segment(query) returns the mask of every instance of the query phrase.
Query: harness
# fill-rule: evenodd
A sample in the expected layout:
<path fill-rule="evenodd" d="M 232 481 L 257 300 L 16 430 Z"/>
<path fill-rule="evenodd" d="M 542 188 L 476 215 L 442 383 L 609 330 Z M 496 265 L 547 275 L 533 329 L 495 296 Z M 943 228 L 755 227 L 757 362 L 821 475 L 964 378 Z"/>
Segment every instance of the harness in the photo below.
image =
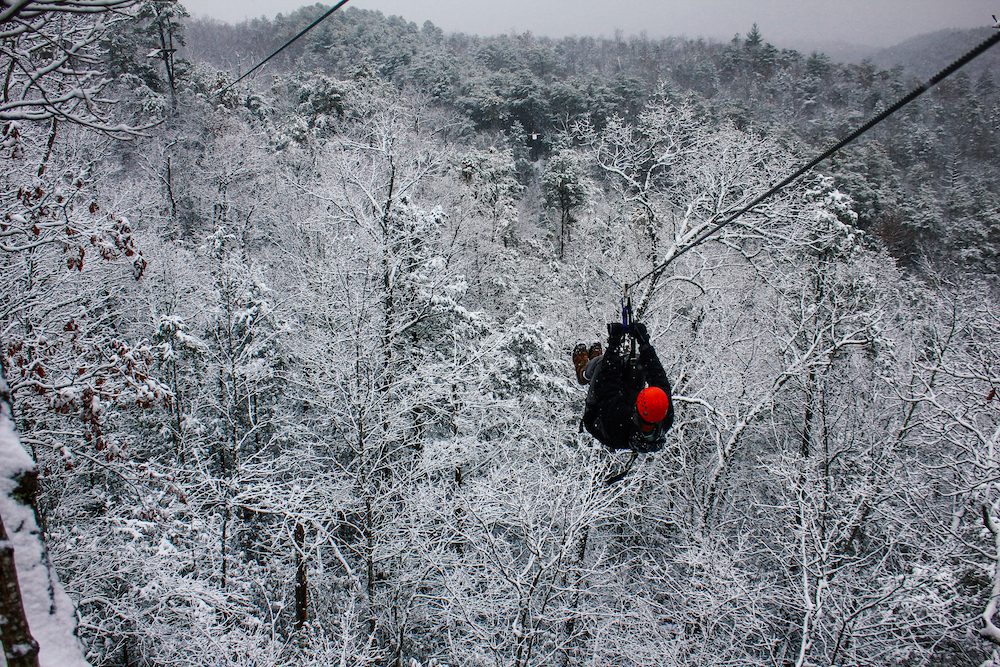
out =
<path fill-rule="evenodd" d="M 626 371 L 633 379 L 638 371 L 637 341 L 632 332 L 632 328 L 635 321 L 631 299 L 627 287 L 621 299 L 621 312 L 623 332 L 623 336 L 629 339 L 628 352 L 626 358 Z M 618 472 L 607 477 L 604 481 L 604 486 L 610 486 L 620 481 L 630 473 L 640 453 L 633 450 L 625 464 Z"/>
<path fill-rule="evenodd" d="M 626 359 L 627 365 L 630 371 L 634 371 L 638 363 L 637 358 L 636 347 L 637 343 L 635 338 L 632 334 L 632 326 L 635 321 L 632 309 L 631 297 L 626 289 L 621 301 L 621 307 L 623 331 L 623 335 L 629 338 L 630 344 L 628 355 Z"/>

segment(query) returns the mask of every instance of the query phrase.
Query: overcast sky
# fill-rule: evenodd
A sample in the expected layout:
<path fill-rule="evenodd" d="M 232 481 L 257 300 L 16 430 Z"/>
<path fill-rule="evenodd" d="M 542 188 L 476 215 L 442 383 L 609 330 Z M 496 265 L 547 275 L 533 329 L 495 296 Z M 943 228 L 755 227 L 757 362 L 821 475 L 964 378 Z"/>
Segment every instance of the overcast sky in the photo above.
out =
<path fill-rule="evenodd" d="M 427 19 L 445 30 L 484 34 L 530 31 L 540 36 L 597 35 L 611 36 L 617 28 L 629 35 L 645 31 L 650 37 L 681 36 L 727 39 L 736 33 L 745 33 L 755 21 L 768 41 L 778 44 L 809 42 L 841 42 L 873 46 L 889 46 L 914 35 L 950 27 L 976 27 L 992 24 L 991 14 L 1000 12 L 1000 0 L 352 0 L 348 6 L 379 10 L 386 14 L 398 14 L 421 25 Z M 192 14 L 232 21 L 293 10 L 308 3 L 301 0 L 181 0 Z"/>

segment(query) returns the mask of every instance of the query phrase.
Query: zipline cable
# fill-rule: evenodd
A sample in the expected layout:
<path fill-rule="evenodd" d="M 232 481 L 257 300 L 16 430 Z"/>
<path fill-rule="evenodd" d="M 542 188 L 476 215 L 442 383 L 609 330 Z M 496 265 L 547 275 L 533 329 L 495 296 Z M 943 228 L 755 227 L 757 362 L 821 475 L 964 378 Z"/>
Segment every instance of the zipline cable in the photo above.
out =
<path fill-rule="evenodd" d="M 341 7 L 346 4 L 349 0 L 340 0 L 340 1 L 289 40 L 283 45 L 263 60 L 237 79 L 223 88 L 219 92 L 220 95 L 262 67 L 268 62 L 308 32 L 335 12 Z"/>
<path fill-rule="evenodd" d="M 741 209 L 729 215 L 719 223 L 696 236 L 691 242 L 667 260 L 632 282 L 624 284 L 624 291 L 627 295 L 629 290 L 664 269 L 671 263 L 689 250 L 703 242 L 707 238 L 733 222 L 811 170 L 818 164 L 843 148 L 906 105 L 911 102 L 993 46 L 1000 42 L 1000 31 L 958 59 L 934 76 L 841 140 L 754 199 Z"/>

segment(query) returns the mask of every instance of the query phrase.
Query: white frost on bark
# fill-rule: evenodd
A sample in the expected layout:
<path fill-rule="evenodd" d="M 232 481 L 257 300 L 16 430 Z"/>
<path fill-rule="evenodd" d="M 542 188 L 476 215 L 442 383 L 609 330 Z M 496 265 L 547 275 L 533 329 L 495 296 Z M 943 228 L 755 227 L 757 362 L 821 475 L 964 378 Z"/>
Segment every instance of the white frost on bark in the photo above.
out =
<path fill-rule="evenodd" d="M 34 469 L 34 463 L 20 444 L 15 430 L 10 407 L 2 397 L 8 395 L 6 380 L 0 371 L 0 514 L 14 548 L 17 573 L 26 616 L 32 635 L 39 645 L 39 667 L 80 667 L 88 665 L 75 633 L 76 625 L 73 603 L 62 588 L 50 566 L 33 507 L 18 500 L 15 495 L 19 480 Z M 6 667 L 6 661 L 0 652 L 0 667 Z"/>

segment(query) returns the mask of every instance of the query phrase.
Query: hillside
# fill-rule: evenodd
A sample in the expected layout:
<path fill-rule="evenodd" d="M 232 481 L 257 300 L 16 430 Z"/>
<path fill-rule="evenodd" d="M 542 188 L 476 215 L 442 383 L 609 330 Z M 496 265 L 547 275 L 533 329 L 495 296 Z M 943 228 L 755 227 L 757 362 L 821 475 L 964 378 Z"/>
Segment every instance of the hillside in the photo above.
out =
<path fill-rule="evenodd" d="M 867 57 L 877 66 L 887 69 L 899 66 L 904 67 L 908 73 L 925 80 L 939 71 L 962 55 L 974 45 L 986 39 L 993 34 L 994 28 L 985 27 L 978 29 L 948 29 L 922 35 L 910 39 L 891 47 L 875 51 Z M 967 76 L 974 81 L 985 75 L 992 77 L 1000 70 L 1000 52 L 994 49 L 967 66 L 964 71 Z"/>
<path fill-rule="evenodd" d="M 363 70 L 429 96 L 463 115 L 477 130 L 505 133 L 514 147 L 533 161 L 548 155 L 575 122 L 588 122 L 599 128 L 616 115 L 629 121 L 655 95 L 690 96 L 714 121 L 778 137 L 803 157 L 822 149 L 919 83 L 913 72 L 897 67 L 882 69 L 868 61 L 853 65 L 774 46 L 755 30 L 726 44 L 678 39 L 546 39 L 526 35 L 483 38 L 445 34 L 429 23 L 422 25 L 350 7 L 319 27 L 307 42 L 294 45 L 261 80 L 292 67 L 318 69 L 333 77 L 350 78 Z M 996 211 L 992 207 L 1000 188 L 1000 141 L 998 90 L 988 78 L 979 83 L 965 70 L 823 167 L 856 201 L 860 228 L 878 235 L 904 264 L 911 266 L 929 257 L 940 263 L 978 267 L 995 266 L 998 256 Z M 270 51 L 321 10 L 314 6 L 271 21 L 259 20 L 237 26 L 193 21 L 188 27 L 189 56 L 234 71 Z M 884 54 L 887 63 L 902 59 L 916 67 L 921 63 L 937 71 L 980 40 L 982 32 L 961 31 L 918 38 Z M 998 62 L 1000 51 L 992 51 L 987 62 Z"/>

